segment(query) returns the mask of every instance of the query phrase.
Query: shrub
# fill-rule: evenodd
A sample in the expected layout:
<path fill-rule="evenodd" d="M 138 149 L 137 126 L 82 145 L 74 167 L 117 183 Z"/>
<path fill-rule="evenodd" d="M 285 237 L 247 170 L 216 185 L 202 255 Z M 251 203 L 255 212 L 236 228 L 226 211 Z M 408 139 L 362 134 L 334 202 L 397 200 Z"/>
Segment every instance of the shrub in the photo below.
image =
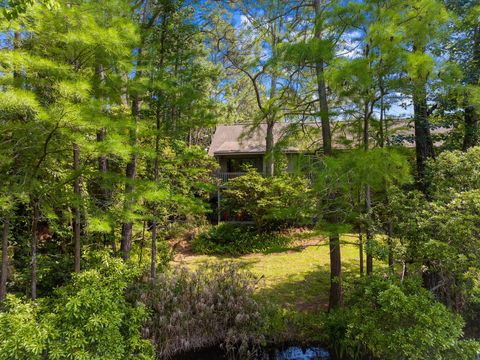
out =
<path fill-rule="evenodd" d="M 290 240 L 287 236 L 272 232 L 257 232 L 256 228 L 252 226 L 246 225 L 226 223 L 221 224 L 213 227 L 209 230 L 198 235 L 192 242 L 192 247 L 195 252 L 202 254 L 221 254 L 240 255 L 257 252 L 266 252 L 275 248 L 287 246 Z"/>
<path fill-rule="evenodd" d="M 268 178 L 264 177 L 255 170 L 250 168 L 245 175 L 236 178 L 230 179 L 222 192 L 222 200 L 223 208 L 234 215 L 247 216 L 254 220 L 259 231 L 266 230 L 271 230 L 293 225 L 304 224 L 311 221 L 313 205 L 308 184 L 306 179 L 301 177 L 288 174 L 280 176 Z"/>
<path fill-rule="evenodd" d="M 161 274 L 154 284 L 148 283 L 137 289 L 140 293 L 140 300 L 148 305 L 152 312 L 147 328 L 148 335 L 152 338 L 156 346 L 157 356 L 161 358 L 168 357 L 183 352 L 206 347 L 221 345 L 229 352 L 235 350 L 245 354 L 255 345 L 260 343 L 262 338 L 259 334 L 262 324 L 261 307 L 253 298 L 255 279 L 251 274 L 239 271 L 238 267 L 232 264 L 205 264 L 195 271 L 190 271 L 185 268 L 177 268 L 170 272 Z"/>
<path fill-rule="evenodd" d="M 464 323 L 461 317 L 451 312 L 442 304 L 434 300 L 432 294 L 420 286 L 417 282 L 409 281 L 402 284 L 398 281 L 373 277 L 369 279 L 364 279 L 355 285 L 347 298 L 346 307 L 329 315 L 327 322 L 328 334 L 337 354 L 341 356 L 347 355 L 354 359 L 358 359 L 368 354 L 385 360 L 422 359 L 475 359 L 479 348 L 476 342 L 462 340 Z"/>
<path fill-rule="evenodd" d="M 141 337 L 141 327 L 148 317 L 147 309 L 140 303 L 133 305 L 126 301 L 125 292 L 128 286 L 138 277 L 139 273 L 135 268 L 117 258 L 103 257 L 100 266 L 74 275 L 73 282 L 66 286 L 59 288 L 50 306 L 52 312 L 45 317 L 51 325 L 53 330 L 50 335 L 49 346 L 49 358 L 56 359 L 68 357 L 76 359 L 96 358 L 113 359 L 146 359 L 151 358 L 153 354 L 150 344 Z"/>
<path fill-rule="evenodd" d="M 49 329 L 45 324 L 39 323 L 38 314 L 40 306 L 39 302 L 24 301 L 10 294 L 6 300 L 4 312 L 0 312 L 0 359 L 4 360 L 27 359 L 35 360 L 44 358 L 42 355 L 46 349 Z"/>
<path fill-rule="evenodd" d="M 113 359 L 153 359 L 153 349 L 150 342 L 141 338 L 141 329 L 148 316 L 145 306 L 139 304 L 133 305 L 126 300 L 125 290 L 139 273 L 129 264 L 125 264 L 119 259 L 113 259 L 103 256 L 95 268 L 74 275 L 71 283 L 56 290 L 53 297 L 31 302 L 12 297 L 7 302 L 6 311 L 0 314 L 0 359 Z"/>

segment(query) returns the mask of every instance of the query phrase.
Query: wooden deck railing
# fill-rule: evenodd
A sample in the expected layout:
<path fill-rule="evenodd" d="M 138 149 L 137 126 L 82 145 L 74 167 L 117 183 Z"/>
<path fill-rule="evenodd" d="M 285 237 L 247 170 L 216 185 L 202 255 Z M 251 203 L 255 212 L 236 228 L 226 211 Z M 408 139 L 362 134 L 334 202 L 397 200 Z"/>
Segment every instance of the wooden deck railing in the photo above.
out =
<path fill-rule="evenodd" d="M 220 179 L 222 184 L 226 183 L 229 180 L 234 178 L 239 177 L 246 174 L 245 172 L 217 172 L 216 171 L 215 176 Z M 310 173 L 305 174 L 305 176 L 310 180 L 308 181 L 312 181 L 313 175 Z M 264 176 L 266 175 L 262 172 L 261 174 Z"/>
<path fill-rule="evenodd" d="M 217 172 L 216 175 L 221 181 L 223 183 L 227 182 L 229 180 L 234 178 L 239 177 L 245 174 L 245 172 Z"/>

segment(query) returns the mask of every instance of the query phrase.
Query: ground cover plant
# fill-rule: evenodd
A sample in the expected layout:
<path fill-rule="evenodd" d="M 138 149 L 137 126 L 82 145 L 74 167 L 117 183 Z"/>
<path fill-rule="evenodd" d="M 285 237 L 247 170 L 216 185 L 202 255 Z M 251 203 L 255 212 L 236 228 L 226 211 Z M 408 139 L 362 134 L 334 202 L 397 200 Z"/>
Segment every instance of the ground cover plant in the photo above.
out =
<path fill-rule="evenodd" d="M 226 223 L 221 224 L 213 227 L 205 232 L 199 234 L 192 242 L 192 247 L 195 252 L 201 254 L 218 254 L 241 255 L 252 253 L 273 251 L 276 249 L 286 248 L 289 244 L 291 240 L 287 234 L 279 232 L 258 232 L 255 226 Z"/>

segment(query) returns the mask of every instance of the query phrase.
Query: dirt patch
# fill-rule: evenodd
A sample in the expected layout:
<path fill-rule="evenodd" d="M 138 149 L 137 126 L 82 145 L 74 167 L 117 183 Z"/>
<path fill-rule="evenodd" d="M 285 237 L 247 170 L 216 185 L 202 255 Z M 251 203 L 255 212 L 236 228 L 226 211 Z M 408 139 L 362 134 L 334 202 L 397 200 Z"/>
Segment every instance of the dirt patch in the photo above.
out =
<path fill-rule="evenodd" d="M 190 257 L 195 255 L 195 254 L 192 249 L 190 240 L 180 239 L 181 240 L 175 239 L 177 240 L 173 240 L 169 241 L 170 246 L 174 254 L 173 259 L 173 261 L 178 262 L 182 262 L 186 257 Z"/>

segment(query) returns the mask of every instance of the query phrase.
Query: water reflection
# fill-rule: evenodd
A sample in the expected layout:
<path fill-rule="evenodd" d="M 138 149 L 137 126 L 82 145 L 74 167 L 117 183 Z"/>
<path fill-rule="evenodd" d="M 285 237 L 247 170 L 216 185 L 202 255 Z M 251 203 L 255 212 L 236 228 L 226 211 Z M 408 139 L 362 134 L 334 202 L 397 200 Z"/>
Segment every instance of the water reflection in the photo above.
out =
<path fill-rule="evenodd" d="M 331 359 L 327 350 L 323 348 L 314 346 L 310 347 L 286 346 L 287 347 L 275 348 L 270 348 L 262 350 L 261 354 L 253 358 L 249 358 L 249 360 L 327 360 Z M 177 360 L 228 360 L 232 358 L 225 355 L 225 353 L 216 347 L 215 349 L 206 349 L 178 356 L 173 359 Z M 237 355 L 232 357 L 236 359 L 241 359 L 241 356 Z"/>
<path fill-rule="evenodd" d="M 276 349 L 273 354 L 266 358 L 266 360 L 325 360 L 330 358 L 328 352 L 324 349 L 317 347 L 302 348 L 300 347 L 290 347 L 280 350 Z"/>

